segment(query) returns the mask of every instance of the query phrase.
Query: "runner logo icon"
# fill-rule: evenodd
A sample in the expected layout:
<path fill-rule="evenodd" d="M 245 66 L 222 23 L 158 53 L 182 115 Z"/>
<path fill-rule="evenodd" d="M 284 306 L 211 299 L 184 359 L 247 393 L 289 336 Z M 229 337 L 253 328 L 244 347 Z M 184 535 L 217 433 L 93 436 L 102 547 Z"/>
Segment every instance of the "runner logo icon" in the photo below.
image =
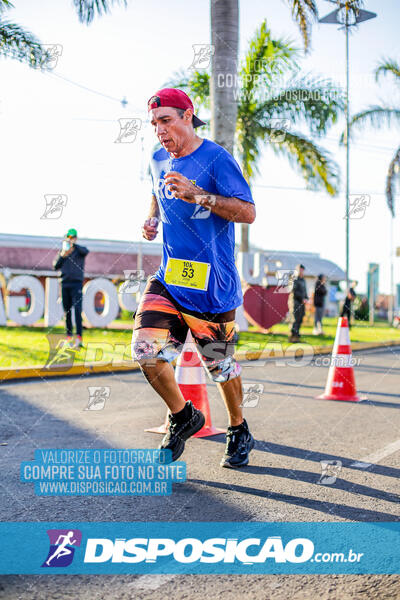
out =
<path fill-rule="evenodd" d="M 80 530 L 52 529 L 47 531 L 50 542 L 50 546 L 46 561 L 40 566 L 45 567 L 66 567 L 71 564 L 74 556 L 75 548 L 80 546 L 82 538 L 82 534 Z"/>

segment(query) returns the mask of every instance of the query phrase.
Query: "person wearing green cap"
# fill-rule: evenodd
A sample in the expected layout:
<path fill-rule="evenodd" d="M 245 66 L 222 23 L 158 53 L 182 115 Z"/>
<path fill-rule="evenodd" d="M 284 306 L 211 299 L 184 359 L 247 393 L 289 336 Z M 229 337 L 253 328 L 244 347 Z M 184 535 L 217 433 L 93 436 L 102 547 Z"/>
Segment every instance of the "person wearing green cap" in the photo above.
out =
<path fill-rule="evenodd" d="M 64 238 L 61 249 L 53 262 L 54 270 L 61 270 L 61 284 L 63 308 L 66 316 L 66 324 L 67 342 L 71 347 L 73 343 L 72 318 L 72 308 L 74 308 L 76 328 L 76 338 L 74 346 L 77 348 L 83 347 L 82 338 L 82 290 L 84 274 L 84 262 L 89 250 L 85 247 L 77 244 L 77 230 L 73 228 L 69 229 Z"/>

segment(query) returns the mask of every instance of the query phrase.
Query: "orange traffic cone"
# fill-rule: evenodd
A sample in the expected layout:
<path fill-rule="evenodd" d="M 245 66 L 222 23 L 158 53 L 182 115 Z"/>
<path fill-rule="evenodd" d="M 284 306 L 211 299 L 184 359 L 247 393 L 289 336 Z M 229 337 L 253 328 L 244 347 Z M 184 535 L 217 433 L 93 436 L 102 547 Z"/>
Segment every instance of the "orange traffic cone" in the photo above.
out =
<path fill-rule="evenodd" d="M 175 371 L 175 378 L 186 401 L 190 400 L 194 406 L 204 414 L 205 418 L 205 424 L 202 429 L 192 436 L 197 438 L 211 436 L 226 432 L 226 430 L 217 428 L 212 425 L 211 416 L 206 385 L 206 376 L 190 331 L 189 329 L 184 348 L 177 360 Z M 167 411 L 165 423 L 157 427 L 144 430 L 148 432 L 166 434 L 168 426 L 168 417 L 169 411 Z"/>
<path fill-rule="evenodd" d="M 340 317 L 338 323 L 334 346 L 332 353 L 332 360 L 328 375 L 327 381 L 324 394 L 317 396 L 320 399 L 335 400 L 357 402 L 368 399 L 364 396 L 357 395 L 352 358 L 347 317 Z"/>

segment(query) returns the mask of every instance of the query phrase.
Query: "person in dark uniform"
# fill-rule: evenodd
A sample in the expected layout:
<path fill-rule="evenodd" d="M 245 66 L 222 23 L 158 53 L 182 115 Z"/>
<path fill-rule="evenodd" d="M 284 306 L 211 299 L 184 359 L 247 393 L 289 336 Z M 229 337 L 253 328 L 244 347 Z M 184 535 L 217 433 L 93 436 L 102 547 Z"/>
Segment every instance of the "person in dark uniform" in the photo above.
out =
<path fill-rule="evenodd" d="M 74 308 L 76 328 L 76 333 L 75 348 L 79 348 L 83 347 L 82 338 L 82 290 L 84 274 L 84 262 L 89 250 L 85 247 L 77 244 L 77 229 L 71 228 L 67 233 L 63 242 L 61 249 L 53 263 L 54 270 L 61 270 L 61 284 L 63 308 L 66 316 L 66 323 L 67 343 L 72 346 L 73 341 L 72 320 L 72 308 Z"/>
<path fill-rule="evenodd" d="M 288 306 L 290 314 L 291 331 L 289 337 L 289 342 L 296 342 L 300 341 L 300 329 L 305 313 L 305 304 L 308 299 L 306 284 L 303 275 L 304 275 L 305 265 L 300 264 L 295 268 L 298 274 L 293 283 L 293 288 L 289 295 Z"/>
<path fill-rule="evenodd" d="M 351 286 L 347 292 L 341 314 L 342 317 L 347 317 L 348 321 L 349 328 L 351 328 L 352 305 L 357 295 L 354 289 L 356 286 L 355 280 L 351 285 Z"/>
<path fill-rule="evenodd" d="M 325 298 L 327 293 L 327 289 L 325 285 L 327 279 L 325 275 L 320 274 L 317 279 L 315 286 L 313 302 L 314 303 L 315 311 L 314 328 L 313 335 L 323 335 L 322 320 L 324 312 Z"/>

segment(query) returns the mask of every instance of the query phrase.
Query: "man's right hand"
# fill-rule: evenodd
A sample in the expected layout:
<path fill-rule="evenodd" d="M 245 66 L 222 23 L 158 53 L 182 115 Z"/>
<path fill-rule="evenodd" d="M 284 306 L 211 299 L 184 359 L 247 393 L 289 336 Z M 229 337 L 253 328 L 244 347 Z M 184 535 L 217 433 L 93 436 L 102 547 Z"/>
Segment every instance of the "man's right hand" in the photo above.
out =
<path fill-rule="evenodd" d="M 159 222 L 158 218 L 154 217 L 151 217 L 145 221 L 143 226 L 142 229 L 142 234 L 145 239 L 149 241 L 151 241 L 155 239 L 158 233 L 158 230 L 157 230 Z"/>

